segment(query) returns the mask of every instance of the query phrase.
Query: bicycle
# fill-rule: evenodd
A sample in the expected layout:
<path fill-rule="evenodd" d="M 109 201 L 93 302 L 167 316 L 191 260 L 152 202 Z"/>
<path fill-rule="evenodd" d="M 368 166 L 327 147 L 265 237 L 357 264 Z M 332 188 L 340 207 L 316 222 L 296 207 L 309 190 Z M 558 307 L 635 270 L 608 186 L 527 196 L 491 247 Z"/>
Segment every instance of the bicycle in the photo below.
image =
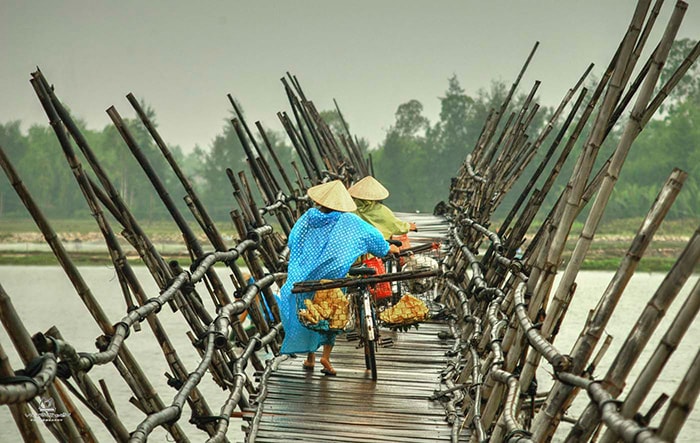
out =
<path fill-rule="evenodd" d="M 369 287 L 378 283 L 407 280 L 417 278 L 433 277 L 439 275 L 439 270 L 435 270 L 420 272 L 403 272 L 379 275 L 375 275 L 375 269 L 363 266 L 358 266 L 350 269 L 349 273 L 350 277 L 325 280 L 302 281 L 295 283 L 292 290 L 292 294 L 304 294 L 324 290 L 339 288 L 357 288 L 356 292 L 351 290 L 349 296 L 354 297 L 356 313 L 355 318 L 355 328 L 358 333 L 361 345 L 364 349 L 365 355 L 365 368 L 370 371 L 372 379 L 377 381 L 376 351 L 379 334 L 379 323 L 374 299 L 369 291 Z"/>

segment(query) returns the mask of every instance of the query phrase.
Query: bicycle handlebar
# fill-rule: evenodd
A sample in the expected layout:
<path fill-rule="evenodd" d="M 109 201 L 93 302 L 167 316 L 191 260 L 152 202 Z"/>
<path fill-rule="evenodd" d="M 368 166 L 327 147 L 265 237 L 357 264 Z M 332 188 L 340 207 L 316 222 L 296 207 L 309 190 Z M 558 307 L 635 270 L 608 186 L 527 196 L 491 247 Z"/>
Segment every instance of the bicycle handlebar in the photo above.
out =
<path fill-rule="evenodd" d="M 354 266 L 356 267 L 351 267 L 348 273 L 348 275 L 353 276 L 360 276 L 375 275 L 376 273 L 376 269 L 366 266 Z"/>
<path fill-rule="evenodd" d="M 390 239 L 385 240 L 389 243 L 389 244 L 394 245 L 399 247 L 402 246 L 402 242 L 398 240 Z"/>
<path fill-rule="evenodd" d="M 402 257 L 426 251 L 433 249 L 439 249 L 441 244 L 436 242 L 428 243 L 405 249 L 399 252 L 398 255 Z"/>

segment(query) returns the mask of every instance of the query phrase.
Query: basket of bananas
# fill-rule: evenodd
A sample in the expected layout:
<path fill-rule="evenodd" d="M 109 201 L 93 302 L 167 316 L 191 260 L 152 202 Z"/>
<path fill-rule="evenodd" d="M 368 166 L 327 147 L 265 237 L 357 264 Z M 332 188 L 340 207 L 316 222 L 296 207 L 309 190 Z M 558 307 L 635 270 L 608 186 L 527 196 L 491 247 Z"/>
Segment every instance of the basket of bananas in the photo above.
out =
<path fill-rule="evenodd" d="M 350 319 L 350 313 L 348 297 L 339 287 L 333 289 L 319 290 L 312 293 L 301 293 L 297 294 L 297 314 L 301 324 L 310 329 L 318 331 L 340 331 L 345 329 Z"/>
<path fill-rule="evenodd" d="M 379 313 L 379 320 L 383 326 L 391 328 L 399 328 L 411 326 L 424 321 L 429 318 L 429 309 L 423 301 L 409 294 L 404 294 L 401 298 L 398 303 L 384 310 Z"/>

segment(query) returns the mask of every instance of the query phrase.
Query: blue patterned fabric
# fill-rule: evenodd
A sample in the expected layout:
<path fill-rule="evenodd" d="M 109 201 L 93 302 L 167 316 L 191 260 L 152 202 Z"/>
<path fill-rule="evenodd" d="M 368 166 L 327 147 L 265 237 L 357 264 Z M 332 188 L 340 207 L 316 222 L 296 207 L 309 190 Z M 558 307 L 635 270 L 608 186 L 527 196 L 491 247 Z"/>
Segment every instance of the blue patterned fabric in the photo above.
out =
<path fill-rule="evenodd" d="M 281 350 L 282 354 L 314 352 L 323 344 L 333 344 L 337 333 L 333 332 L 317 332 L 304 327 L 299 321 L 297 314 L 296 294 L 291 293 L 294 283 L 305 280 L 317 280 L 327 278 L 340 278 L 345 277 L 350 267 L 360 255 L 370 253 L 376 256 L 385 256 L 389 250 L 389 245 L 378 230 L 354 214 L 337 212 L 324 213 L 313 207 L 302 215 L 291 230 L 288 240 L 290 255 L 287 280 L 281 289 L 278 301 L 285 335 Z"/>

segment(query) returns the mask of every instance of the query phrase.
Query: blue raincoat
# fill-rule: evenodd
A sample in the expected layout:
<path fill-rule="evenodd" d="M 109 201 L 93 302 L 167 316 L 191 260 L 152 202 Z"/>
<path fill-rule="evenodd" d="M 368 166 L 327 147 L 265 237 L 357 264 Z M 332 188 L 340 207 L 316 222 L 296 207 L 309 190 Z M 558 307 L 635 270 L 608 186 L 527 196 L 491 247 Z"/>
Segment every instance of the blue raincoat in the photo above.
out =
<path fill-rule="evenodd" d="M 354 214 L 337 212 L 324 213 L 314 207 L 303 214 L 294 225 L 289 235 L 288 244 L 290 251 L 287 280 L 281 289 L 278 302 L 285 334 L 281 350 L 282 354 L 314 352 L 323 344 L 334 344 L 336 332 L 317 332 L 304 327 L 298 319 L 296 294 L 291 293 L 294 283 L 305 280 L 317 280 L 327 278 L 340 278 L 345 277 L 351 266 L 360 255 L 370 253 L 376 256 L 385 256 L 389 250 L 389 245 L 384 239 L 380 231 Z"/>

